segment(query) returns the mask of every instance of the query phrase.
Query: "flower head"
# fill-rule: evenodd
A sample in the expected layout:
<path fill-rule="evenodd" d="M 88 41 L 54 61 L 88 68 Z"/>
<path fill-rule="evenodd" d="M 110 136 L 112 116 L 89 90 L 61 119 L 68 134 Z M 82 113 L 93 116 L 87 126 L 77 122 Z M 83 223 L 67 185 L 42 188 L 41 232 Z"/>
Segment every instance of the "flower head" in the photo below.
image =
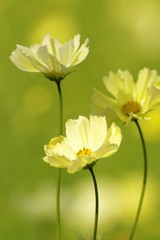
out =
<path fill-rule="evenodd" d="M 88 54 L 89 50 L 86 46 L 89 40 L 87 38 L 84 43 L 80 47 L 80 36 L 79 34 L 69 41 L 63 44 L 62 44 L 56 39 L 51 38 L 49 34 L 44 36 L 41 44 L 36 44 L 29 47 L 25 47 L 17 44 L 17 47 L 12 53 L 10 57 L 11 61 L 20 69 L 24 71 L 31 72 L 39 72 L 45 75 L 49 79 L 53 81 L 57 81 L 62 80 L 65 76 L 71 72 L 73 67 L 81 62 L 85 59 Z"/>
<path fill-rule="evenodd" d="M 76 120 L 69 119 L 66 123 L 66 137 L 62 136 L 53 138 L 49 143 L 49 144 L 44 147 L 46 155 L 43 159 L 52 166 L 60 168 L 67 168 L 68 173 L 73 173 L 80 170 L 84 168 L 88 168 L 90 166 L 95 164 L 98 159 L 107 157 L 115 153 L 119 147 L 122 137 L 120 128 L 113 123 L 108 130 L 107 123 L 105 117 L 91 116 L 89 120 L 85 116 L 81 116 Z"/>
<path fill-rule="evenodd" d="M 154 109 L 160 105 L 160 77 L 155 70 L 150 71 L 149 69 L 145 68 L 139 72 L 137 82 L 134 82 L 133 78 L 129 71 L 124 71 L 120 70 L 116 73 L 110 72 L 108 77 L 103 78 L 104 83 L 107 90 L 112 96 L 111 97 L 107 96 L 99 91 L 95 89 L 94 93 L 92 98 L 93 104 L 92 103 L 94 113 L 101 115 L 105 115 L 113 121 L 115 121 L 119 119 L 128 124 L 131 120 L 138 119 L 149 119 L 148 112 Z"/>

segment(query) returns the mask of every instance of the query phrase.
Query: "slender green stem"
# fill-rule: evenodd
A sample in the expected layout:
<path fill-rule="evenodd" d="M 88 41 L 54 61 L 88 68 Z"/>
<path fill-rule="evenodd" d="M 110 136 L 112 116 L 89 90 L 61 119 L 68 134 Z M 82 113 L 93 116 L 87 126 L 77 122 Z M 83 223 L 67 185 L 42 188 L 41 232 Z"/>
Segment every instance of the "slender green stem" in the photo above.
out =
<path fill-rule="evenodd" d="M 56 230 L 56 239 L 59 240 L 61 239 L 61 228 L 60 224 L 61 226 L 60 215 L 60 195 L 61 179 L 61 168 L 59 168 L 58 171 L 57 184 L 56 199 L 56 225 L 57 223 Z"/>
<path fill-rule="evenodd" d="M 59 168 L 58 171 L 57 187 L 56 194 L 56 225 L 57 223 L 56 230 L 56 239 L 59 240 L 61 239 L 61 228 L 60 224 L 61 226 L 60 215 L 60 196 L 61 180 L 61 168 Z M 59 110 L 60 108 L 59 113 L 60 113 L 59 118 L 59 125 L 60 129 L 59 130 L 59 134 L 62 135 L 63 127 L 63 106 L 62 95 L 60 81 L 56 81 L 59 95 Z"/>
<path fill-rule="evenodd" d="M 59 134 L 62 135 L 63 129 L 63 101 L 62 96 L 61 85 L 61 81 L 57 81 L 56 83 L 57 85 L 59 96 L 59 110 L 60 108 L 59 113 L 59 128 L 60 126 L 59 130 Z"/>
<path fill-rule="evenodd" d="M 97 233 L 98 221 L 99 205 L 98 189 L 95 175 L 93 169 L 93 167 L 90 167 L 89 170 L 92 176 L 93 182 L 94 182 L 95 194 L 95 218 L 94 227 L 93 236 L 93 240 L 96 240 Z"/>
<path fill-rule="evenodd" d="M 137 120 L 134 120 L 135 123 L 138 129 L 140 136 L 142 144 L 144 160 L 144 167 L 143 182 L 140 198 L 138 207 L 135 219 L 132 230 L 130 235 L 129 240 L 133 240 L 136 229 L 138 222 L 142 206 L 145 193 L 146 186 L 147 180 L 147 155 L 145 143 L 141 128 L 140 127 L 140 126 Z"/>

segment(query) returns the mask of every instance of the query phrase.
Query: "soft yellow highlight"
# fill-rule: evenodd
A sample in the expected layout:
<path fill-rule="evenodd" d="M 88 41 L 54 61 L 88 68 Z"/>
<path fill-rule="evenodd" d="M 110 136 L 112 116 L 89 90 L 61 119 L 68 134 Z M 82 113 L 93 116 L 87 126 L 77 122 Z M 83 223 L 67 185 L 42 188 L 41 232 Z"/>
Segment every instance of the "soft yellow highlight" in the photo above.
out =
<path fill-rule="evenodd" d="M 107 226 L 107 232 L 111 231 L 113 234 L 113 229 L 122 224 L 128 224 L 128 222 L 132 222 L 135 216 L 135 212 L 137 208 L 137 204 L 139 200 L 139 193 L 141 188 L 142 182 L 141 176 L 136 172 L 129 175 L 124 176 L 119 179 L 114 176 L 112 178 L 108 178 L 107 175 L 99 181 L 99 195 L 101 196 L 99 220 L 100 232 L 101 234 L 106 233 L 106 224 Z M 92 190 L 89 183 L 85 177 L 80 181 L 74 182 L 72 187 L 68 190 L 72 192 L 70 199 L 68 201 L 72 207 L 70 213 L 73 217 L 73 219 L 84 219 L 78 222 L 78 226 L 80 226 L 87 231 L 88 227 L 87 223 L 92 221 L 94 216 L 93 217 L 94 202 L 89 200 L 92 193 Z M 146 198 L 143 207 L 141 218 L 141 224 L 146 226 L 146 224 L 150 224 L 155 218 L 155 216 L 159 202 L 159 197 L 158 184 L 157 179 L 153 178 L 152 174 L 148 185 Z M 67 221 L 68 212 L 67 209 L 64 209 L 64 214 Z M 85 206 L 85 213 L 81 210 L 81 206 Z M 115 238 L 119 240 L 128 239 L 127 238 Z M 66 222 L 72 224 L 73 227 L 73 221 L 69 222 Z M 101 169 L 98 173 L 101 174 Z M 79 191 L 75 191 L 76 188 Z M 76 225 L 77 227 L 77 223 L 75 220 Z M 74 198 L 72 197 L 74 194 Z"/>
<path fill-rule="evenodd" d="M 48 32 L 54 37 L 58 38 L 59 40 L 63 42 L 67 41 L 67 39 L 71 38 L 77 31 L 76 21 L 69 15 L 65 14 L 67 13 L 57 12 L 53 14 L 48 16 L 48 15 L 40 21 L 38 21 L 38 22 L 34 28 L 30 37 L 31 42 L 36 42 L 38 38 L 39 40 L 40 41 L 47 31 Z"/>
<path fill-rule="evenodd" d="M 151 58 L 155 59 L 155 53 L 157 56 L 157 51 L 159 51 L 160 34 L 159 27 L 160 16 L 159 13 L 159 9 L 157 6 L 157 1 L 153 0 L 153 1 L 148 0 L 150 1 L 143 0 L 141 1 L 137 0 L 130 2 L 132 1 L 124 0 L 119 0 L 121 1 L 117 1 L 114 7 L 114 11 L 112 11 L 113 5 L 111 0 L 109 5 L 107 0 L 107 14 L 109 14 L 111 18 L 118 22 L 122 28 L 124 28 L 129 32 L 132 37 L 133 41 L 135 45 L 142 54 L 145 60 L 145 56 Z"/>

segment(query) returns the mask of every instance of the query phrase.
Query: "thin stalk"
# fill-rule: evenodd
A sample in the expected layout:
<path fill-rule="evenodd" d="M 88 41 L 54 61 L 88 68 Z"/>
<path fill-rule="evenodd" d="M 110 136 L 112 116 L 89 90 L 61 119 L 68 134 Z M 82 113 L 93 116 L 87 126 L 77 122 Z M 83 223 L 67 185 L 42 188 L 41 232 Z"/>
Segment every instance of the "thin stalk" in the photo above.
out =
<path fill-rule="evenodd" d="M 59 168 L 58 171 L 57 183 L 56 196 L 56 226 L 57 224 L 56 229 L 56 239 L 59 240 L 61 239 L 61 226 L 60 211 L 60 196 L 61 180 L 61 168 Z"/>
<path fill-rule="evenodd" d="M 62 135 L 63 129 L 63 101 L 62 96 L 61 85 L 61 81 L 57 81 L 56 83 L 57 85 L 59 96 L 59 134 Z"/>
<path fill-rule="evenodd" d="M 97 233 L 98 221 L 99 208 L 99 204 L 98 189 L 96 179 L 93 169 L 93 167 L 90 167 L 89 170 L 92 176 L 93 181 L 94 185 L 95 193 L 95 216 L 94 227 L 93 236 L 93 240 L 96 240 Z"/>
<path fill-rule="evenodd" d="M 141 211 L 142 206 L 145 193 L 146 186 L 147 180 L 147 155 L 145 143 L 142 131 L 139 124 L 137 120 L 134 120 L 135 123 L 138 129 L 140 136 L 142 144 L 144 160 L 144 169 L 143 178 L 143 182 L 140 198 L 137 211 L 134 223 L 132 229 L 129 239 L 129 240 L 133 240 L 136 229 L 138 222 Z"/>
<path fill-rule="evenodd" d="M 61 168 L 59 168 L 58 171 L 57 185 L 56 194 L 56 226 L 57 224 L 56 229 L 56 239 L 59 240 L 61 239 L 61 226 L 60 209 L 60 196 L 61 180 Z M 63 103 L 62 99 L 61 84 L 60 86 L 61 81 L 56 81 L 59 95 L 59 134 L 62 135 L 63 127 Z"/>

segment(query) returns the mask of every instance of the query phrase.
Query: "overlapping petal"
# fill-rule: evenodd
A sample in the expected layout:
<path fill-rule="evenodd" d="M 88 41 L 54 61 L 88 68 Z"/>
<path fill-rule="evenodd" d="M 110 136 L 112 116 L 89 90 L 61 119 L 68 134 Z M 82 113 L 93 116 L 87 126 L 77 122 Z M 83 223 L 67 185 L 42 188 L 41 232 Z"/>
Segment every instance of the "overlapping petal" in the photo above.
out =
<path fill-rule="evenodd" d="M 134 82 L 132 75 L 127 71 L 118 70 L 117 73 L 110 72 L 108 77 L 103 78 L 104 83 L 107 90 L 112 96 L 112 98 L 104 94 L 97 90 L 94 91 L 92 98 L 92 103 L 93 113 L 97 114 L 106 115 L 112 121 L 116 121 L 117 116 L 122 122 L 129 123 L 133 119 L 137 118 L 138 119 L 148 119 L 148 112 L 149 112 L 160 105 L 160 77 L 155 70 L 150 70 L 145 68 L 139 71 L 137 82 Z"/>
<path fill-rule="evenodd" d="M 85 116 L 81 116 L 76 120 L 71 119 L 66 122 L 66 137 L 57 137 L 52 139 L 48 145 L 45 145 L 45 149 L 46 157 L 44 157 L 44 161 L 55 167 L 67 168 L 68 173 L 73 173 L 82 169 L 90 166 L 90 164 L 95 163 L 98 159 L 102 158 L 107 157 L 115 153 L 118 149 L 121 142 L 122 137 L 120 128 L 113 123 L 108 130 L 106 119 L 105 117 L 91 116 L 88 120 Z"/>
<path fill-rule="evenodd" d="M 89 52 L 89 47 L 88 49 L 87 45 L 89 41 L 87 38 L 84 43 L 80 47 L 80 35 L 78 34 L 72 39 L 66 43 L 62 44 L 56 39 L 51 38 L 49 34 L 44 36 L 41 44 L 36 44 L 29 47 L 25 47 L 17 44 L 17 47 L 12 53 L 10 57 L 11 61 L 20 69 L 24 71 L 33 72 L 39 72 L 43 74 L 48 78 L 53 81 L 57 81 L 64 78 L 68 74 L 71 72 L 73 67 L 83 61 L 87 56 Z"/>

